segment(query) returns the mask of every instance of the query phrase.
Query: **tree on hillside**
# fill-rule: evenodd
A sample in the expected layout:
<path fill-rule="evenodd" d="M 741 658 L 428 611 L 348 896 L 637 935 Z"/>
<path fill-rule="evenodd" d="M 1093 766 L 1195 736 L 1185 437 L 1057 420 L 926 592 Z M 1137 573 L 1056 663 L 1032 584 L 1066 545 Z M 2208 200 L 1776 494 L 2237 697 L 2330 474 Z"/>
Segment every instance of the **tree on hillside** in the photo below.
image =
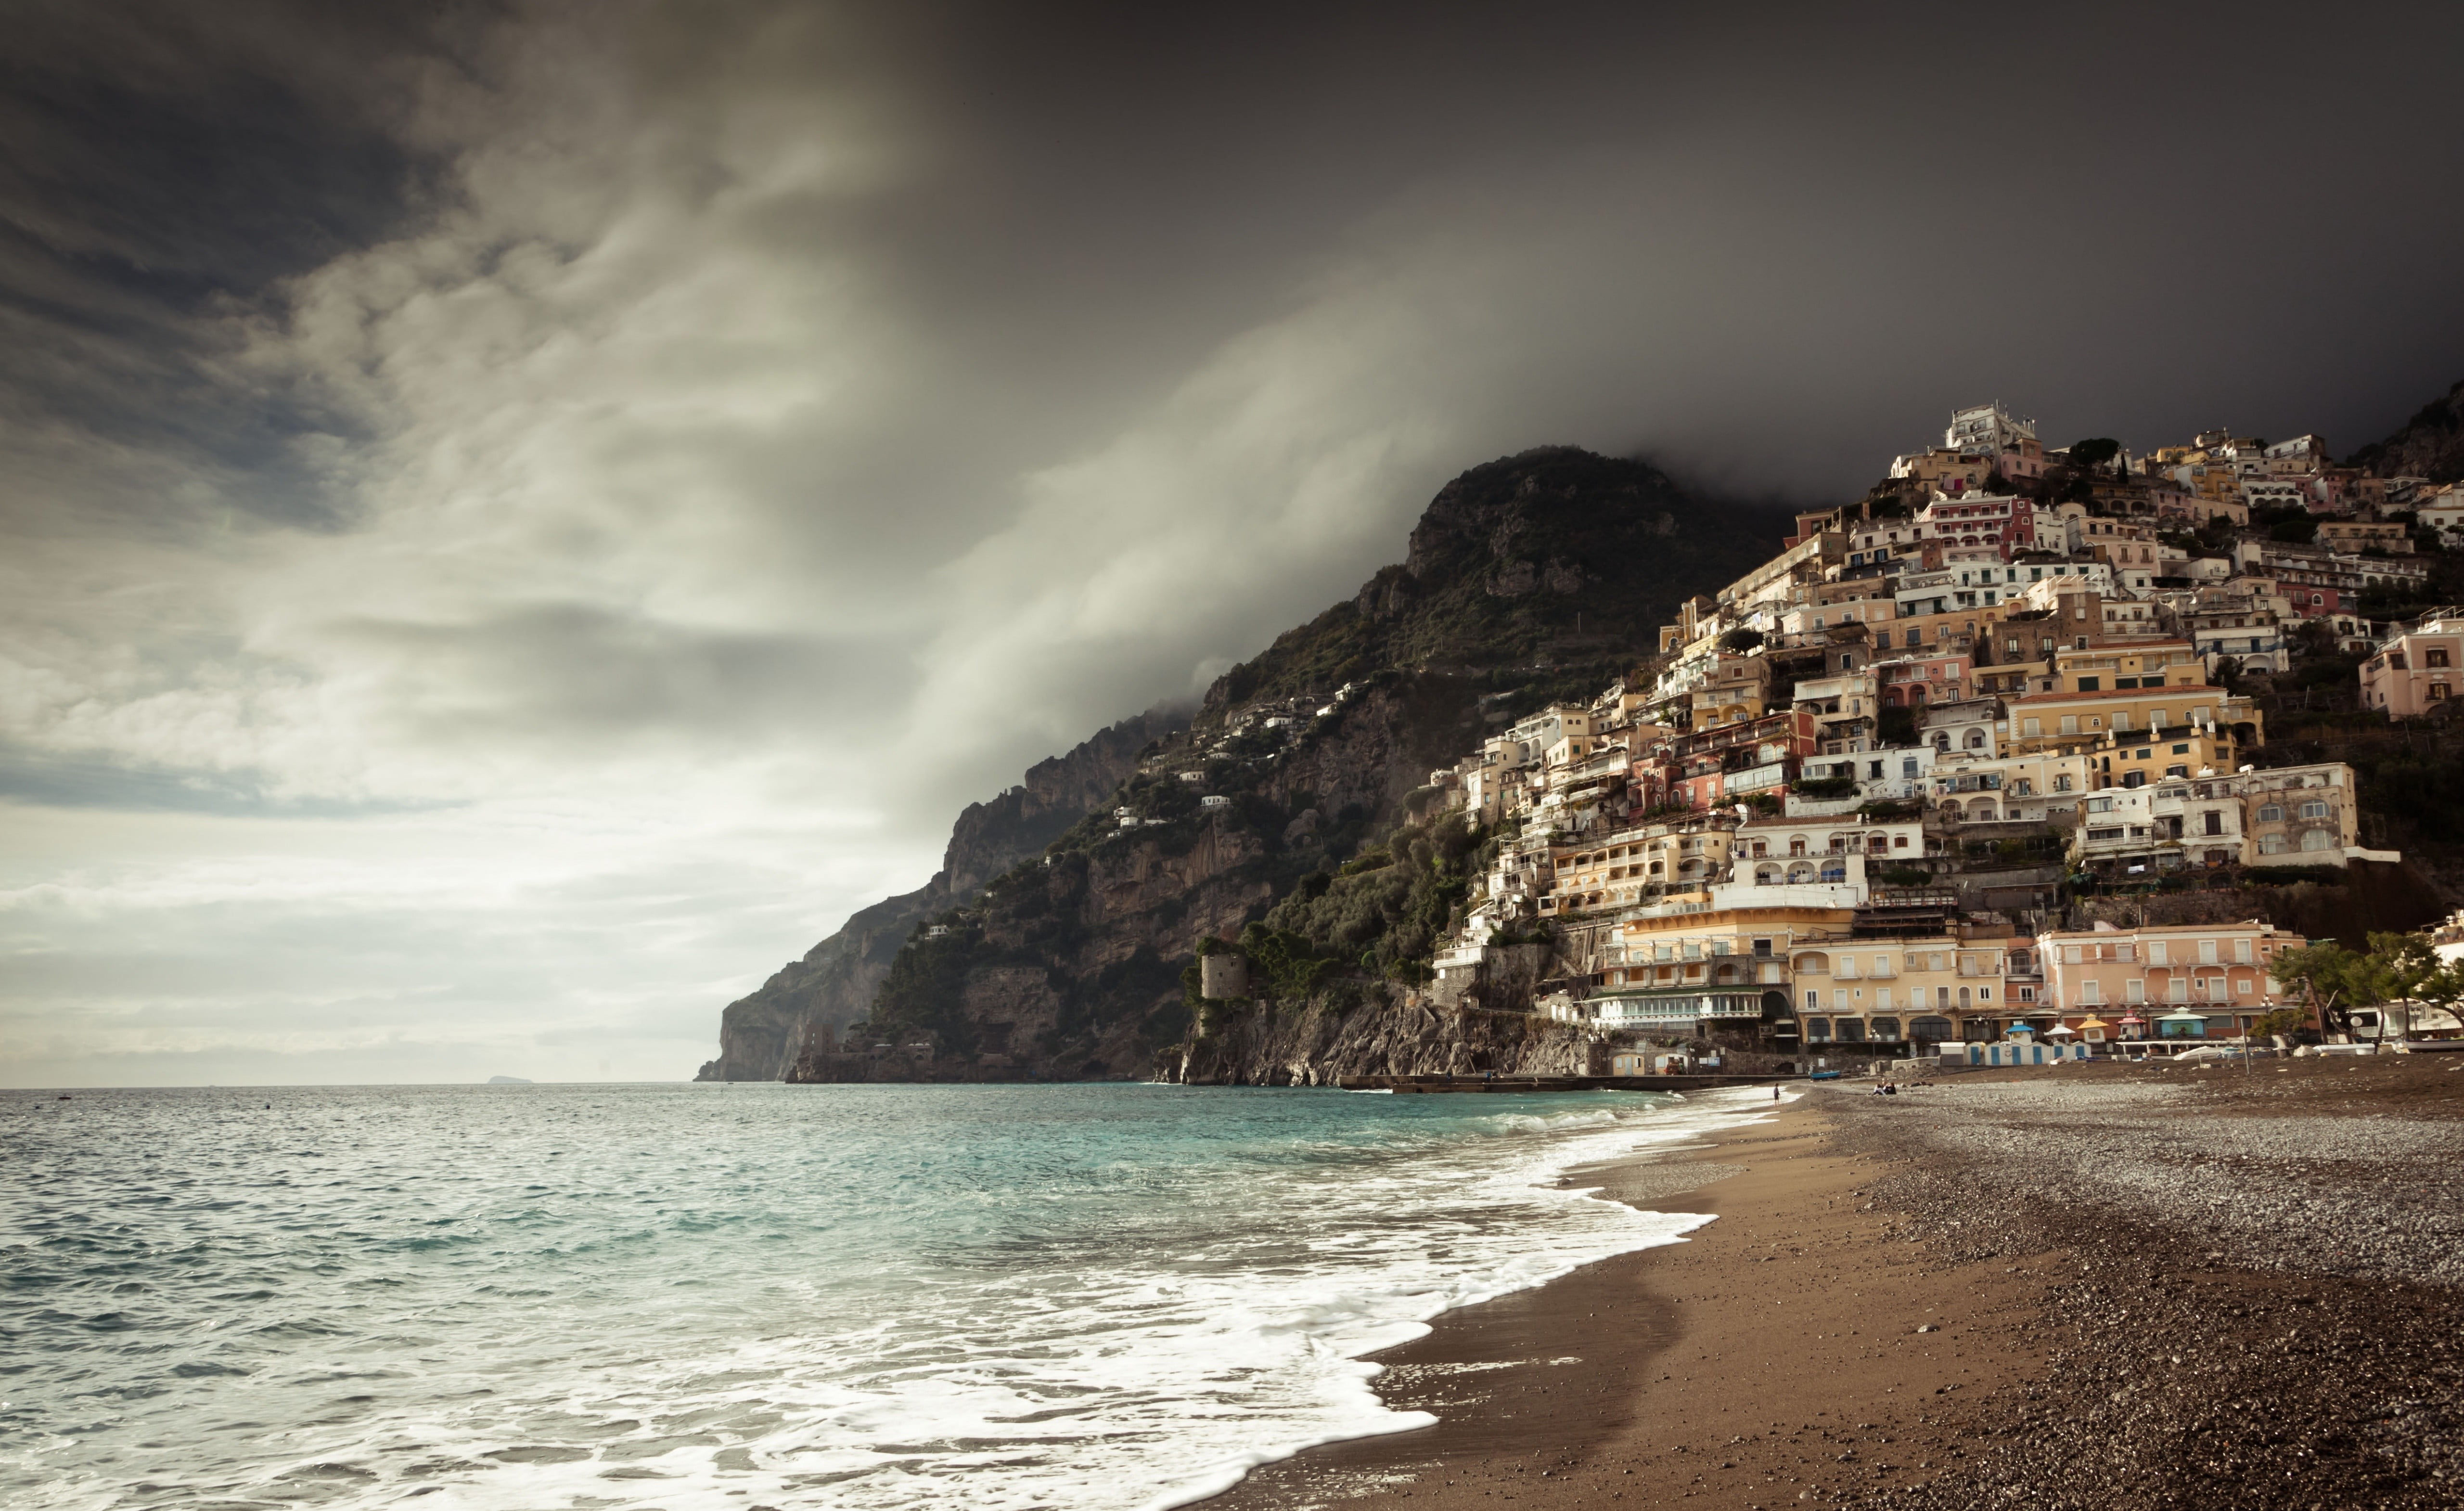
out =
<path fill-rule="evenodd" d="M 2074 465 L 2083 468 L 2095 468 L 2112 462 L 2122 450 L 2118 439 L 2107 437 L 2090 437 L 2074 442 L 2068 449 L 2069 459 Z"/>
<path fill-rule="evenodd" d="M 2425 934 L 2372 931 L 2367 937 L 2367 952 L 2355 952 L 2330 941 L 2278 955 L 2269 970 L 2278 981 L 2300 986 L 2317 1013 L 2322 1032 L 2351 1033 L 2350 1010 L 2364 1006 L 2391 1008 L 2401 1021 L 2400 1037 L 2410 1033 L 2410 1004 L 2423 1001 L 2449 1003 L 2464 999 L 2464 972 L 2440 961 Z"/>
<path fill-rule="evenodd" d="M 2349 1033 L 2349 1006 L 2362 956 L 2331 941 L 2283 952 L 2270 965 L 2270 973 L 2289 987 L 2298 988 L 2308 1006 L 2301 1017 L 2315 1018 L 2321 1033 Z"/>

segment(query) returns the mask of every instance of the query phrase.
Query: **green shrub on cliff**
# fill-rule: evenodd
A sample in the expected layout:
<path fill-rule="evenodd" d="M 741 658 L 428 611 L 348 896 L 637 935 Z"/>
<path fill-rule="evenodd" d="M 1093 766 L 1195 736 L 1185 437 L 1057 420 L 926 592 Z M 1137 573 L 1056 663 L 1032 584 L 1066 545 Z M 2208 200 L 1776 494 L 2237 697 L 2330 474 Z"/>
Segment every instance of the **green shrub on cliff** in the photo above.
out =
<path fill-rule="evenodd" d="M 1357 963 L 1360 971 L 1414 984 L 1425 983 L 1435 947 L 1450 927 L 1487 852 L 1477 833 L 1458 814 L 1442 814 L 1425 823 L 1397 828 L 1372 855 L 1384 854 L 1388 863 L 1362 872 L 1346 867 L 1343 875 L 1311 874 L 1267 915 L 1265 927 L 1308 941 L 1313 954 Z"/>
<path fill-rule="evenodd" d="M 1287 1000 L 1306 999 L 1340 964 L 1339 960 L 1320 956 L 1306 936 L 1254 922 L 1243 930 L 1240 944 L 1252 971 L 1252 989 L 1258 996 Z"/>

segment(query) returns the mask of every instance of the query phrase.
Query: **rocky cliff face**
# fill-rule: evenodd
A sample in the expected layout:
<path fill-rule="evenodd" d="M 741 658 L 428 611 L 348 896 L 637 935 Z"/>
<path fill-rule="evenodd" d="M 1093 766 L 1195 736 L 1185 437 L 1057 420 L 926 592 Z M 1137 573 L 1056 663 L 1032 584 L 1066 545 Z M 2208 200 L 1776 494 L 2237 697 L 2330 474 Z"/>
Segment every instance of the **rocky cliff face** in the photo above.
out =
<path fill-rule="evenodd" d="M 1443 1009 L 1390 988 L 1343 1011 L 1322 999 L 1279 1011 L 1263 1006 L 1209 1007 L 1199 1033 L 1157 1057 L 1157 1078 L 1185 1084 L 1330 1085 L 1367 1076 L 1605 1075 L 1610 1070 L 1608 1047 L 1575 1027 L 1527 1013 Z"/>
<path fill-rule="evenodd" d="M 2459 381 L 2442 397 L 2422 408 L 2396 433 L 2358 451 L 2347 462 L 2374 475 L 2384 477 L 2409 476 L 2426 478 L 2443 483 L 2464 480 L 2464 381 Z"/>
<path fill-rule="evenodd" d="M 1306 874 L 1340 862 L 1371 826 L 1371 814 L 1395 809 L 1476 725 L 1463 717 L 1464 694 L 1447 678 L 1430 677 L 1369 690 L 1322 721 L 1225 807 L 1209 810 L 1173 774 L 1136 778 L 1112 796 L 1158 822 L 1119 829 L 1107 808 L 1061 838 L 1046 855 L 998 878 L 968 906 L 932 914 L 941 933 L 912 936 L 883 972 L 870 1014 L 835 1046 L 818 1047 L 786 1074 L 789 1080 L 1144 1078 L 1159 1046 L 1177 1041 L 1189 1023 L 1182 975 L 1199 937 L 1235 935 Z"/>
<path fill-rule="evenodd" d="M 722 1013 L 719 1056 L 701 1067 L 699 1080 L 781 1080 L 808 1042 L 825 1030 L 834 1032 L 866 1015 L 897 953 L 920 920 L 975 895 L 990 879 L 1035 854 L 1106 799 L 1132 769 L 1140 748 L 1181 728 L 1179 719 L 1153 711 L 1111 726 L 1068 752 L 1030 767 L 1021 784 L 986 803 L 970 804 L 955 823 L 941 869 L 924 887 L 861 910 L 804 957 L 775 973 L 759 990 L 728 1006 Z"/>
<path fill-rule="evenodd" d="M 1306 877 L 1333 869 L 1409 812 L 1432 767 L 1451 765 L 1490 727 L 1554 696 L 1589 696 L 1656 650 L 1656 631 L 1684 596 L 1715 589 L 1762 561 L 1785 519 L 1774 511 L 1703 501 L 1646 464 L 1554 447 L 1475 468 L 1442 490 L 1413 533 L 1408 559 L 1218 680 L 1192 722 L 1141 768 L 1134 758 L 1150 732 L 1110 747 L 1118 763 L 1082 762 L 1067 793 L 1029 773 L 1040 817 L 984 817 L 985 841 L 962 816 L 945 873 L 924 891 L 880 904 L 726 1014 L 722 1055 L 704 1077 L 823 1080 L 1143 1077 L 1189 1025 L 1181 976 L 1200 937 L 1235 935 Z M 1271 700 L 1294 700 L 1299 735 L 1266 742 L 1237 722 Z M 1117 827 L 1112 808 L 1133 809 L 1135 828 Z"/>

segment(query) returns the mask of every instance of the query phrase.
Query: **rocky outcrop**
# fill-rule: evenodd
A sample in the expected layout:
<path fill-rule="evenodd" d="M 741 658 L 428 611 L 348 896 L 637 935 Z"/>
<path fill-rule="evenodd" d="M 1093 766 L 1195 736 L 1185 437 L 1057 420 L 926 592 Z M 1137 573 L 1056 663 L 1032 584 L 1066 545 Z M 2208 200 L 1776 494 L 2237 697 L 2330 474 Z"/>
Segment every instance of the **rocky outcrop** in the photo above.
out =
<path fill-rule="evenodd" d="M 2400 431 L 2355 453 L 2346 463 L 2380 477 L 2413 476 L 2443 483 L 2464 480 L 2464 381 L 2459 381 L 2442 397 L 2421 408 Z"/>
<path fill-rule="evenodd" d="M 987 802 L 970 804 L 954 825 L 941 870 L 924 887 L 861 910 L 804 957 L 775 973 L 759 990 L 728 1006 L 722 1013 L 719 1056 L 702 1066 L 696 1080 L 777 1080 L 784 1078 L 816 1033 L 838 1030 L 867 1015 L 897 952 L 919 922 L 979 893 L 986 882 L 1032 855 L 1109 798 L 1147 745 L 1182 726 L 1179 718 L 1159 709 L 1112 725 L 1063 755 L 1037 764 L 1017 786 Z"/>
<path fill-rule="evenodd" d="M 1252 1004 L 1210 1005 L 1192 1037 L 1158 1056 L 1157 1078 L 1185 1084 L 1331 1085 L 1358 1078 L 1444 1075 L 1606 1075 L 1610 1068 L 1610 1044 L 1579 1026 L 1518 1012 L 1441 1008 L 1413 993 L 1373 988 L 1360 1001 L 1347 1005 L 1342 994 L 1323 995 L 1297 1009 Z"/>

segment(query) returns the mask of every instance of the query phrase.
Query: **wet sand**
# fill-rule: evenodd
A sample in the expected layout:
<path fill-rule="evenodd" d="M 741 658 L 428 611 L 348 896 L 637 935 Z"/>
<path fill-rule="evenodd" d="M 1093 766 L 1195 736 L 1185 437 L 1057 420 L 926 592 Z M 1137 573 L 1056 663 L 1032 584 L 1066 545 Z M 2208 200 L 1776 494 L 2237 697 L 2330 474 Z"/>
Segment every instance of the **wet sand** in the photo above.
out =
<path fill-rule="evenodd" d="M 1830 1085 L 1709 1146 L 1588 1172 L 1580 1183 L 1648 1209 L 1716 1214 L 1684 1241 L 1598 1263 L 1546 1287 L 1441 1317 L 1429 1336 L 1382 1355 L 1381 1395 L 1441 1418 L 1432 1429 L 1328 1446 L 1261 1469 L 1211 1508 L 1592 1506 L 1689 1502 L 1704 1506 L 2454 1507 L 2464 1499 L 2464 1055 L 2273 1063 L 2219 1070 L 2101 1067 L 1966 1074 L 1889 1099 Z"/>
<path fill-rule="evenodd" d="M 2001 1258 L 1944 1269 L 1885 1235 L 1889 1220 L 1863 1194 L 1878 1167 L 1840 1153 L 1820 1102 L 1800 1102 L 1707 1148 L 1587 1172 L 1576 1182 L 1652 1210 L 1716 1214 L 1684 1241 L 1601 1262 L 1548 1286 L 1441 1317 L 1429 1336 L 1383 1354 L 1379 1393 L 1398 1408 L 1434 1411 L 1441 1422 L 1421 1432 L 1334 1444 L 1262 1469 L 1209 1506 L 1222 1511 L 1315 1506 L 1600 1505 L 1690 1500 L 1707 1508 L 1837 1500 L 1837 1491 L 1937 1475 L 1962 1452 L 1941 1426 L 1946 1403 L 2011 1389 L 2037 1364 L 2020 1326 L 2038 1303 L 2041 1277 L 2026 1259 Z"/>

